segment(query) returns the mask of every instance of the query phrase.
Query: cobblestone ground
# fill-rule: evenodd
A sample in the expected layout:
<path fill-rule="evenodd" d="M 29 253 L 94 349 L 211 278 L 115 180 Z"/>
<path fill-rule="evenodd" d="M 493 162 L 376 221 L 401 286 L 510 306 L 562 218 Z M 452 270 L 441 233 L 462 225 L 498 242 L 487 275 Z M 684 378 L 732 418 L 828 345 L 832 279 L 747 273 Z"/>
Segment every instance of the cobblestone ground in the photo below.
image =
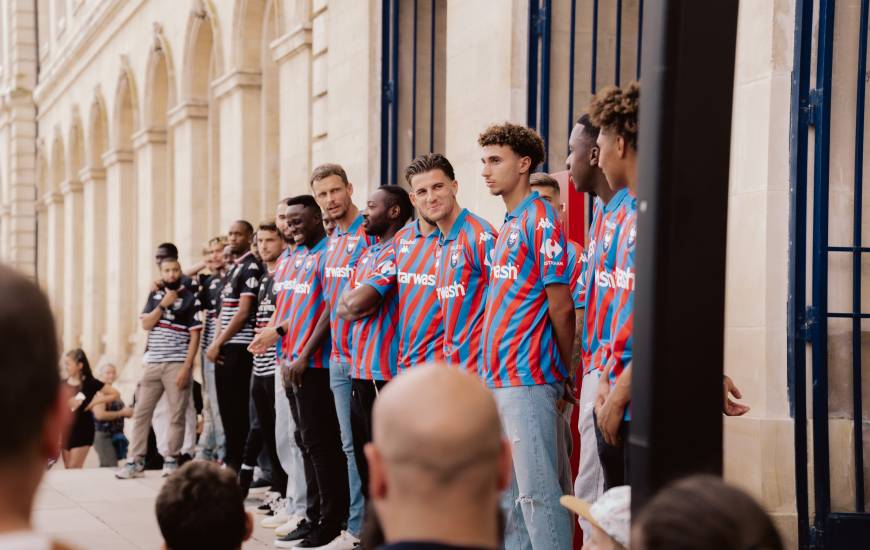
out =
<path fill-rule="evenodd" d="M 154 502 L 163 481 L 159 471 L 149 471 L 144 478 L 121 481 L 114 478 L 112 468 L 96 468 L 96 458 L 92 452 L 83 470 L 64 470 L 62 464 L 58 464 L 46 474 L 36 500 L 34 522 L 36 529 L 82 550 L 110 550 L 133 549 L 160 550 L 162 542 L 154 511 Z M 255 531 L 252 539 L 242 546 L 246 550 L 272 548 L 273 532 L 258 526 L 260 516 L 255 516 Z M 255 500 L 249 499 L 247 505 L 259 504 Z"/>

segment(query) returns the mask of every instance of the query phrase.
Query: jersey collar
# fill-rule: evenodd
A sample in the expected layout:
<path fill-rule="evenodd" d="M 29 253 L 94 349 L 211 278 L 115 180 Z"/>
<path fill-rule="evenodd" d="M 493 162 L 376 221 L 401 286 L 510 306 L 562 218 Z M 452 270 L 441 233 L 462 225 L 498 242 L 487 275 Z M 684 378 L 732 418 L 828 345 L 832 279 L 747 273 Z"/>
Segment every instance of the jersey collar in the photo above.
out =
<path fill-rule="evenodd" d="M 604 207 L 604 211 L 609 213 L 617 210 L 620 206 L 630 195 L 629 191 L 627 187 L 625 187 L 617 192 L 611 199 Z"/>
<path fill-rule="evenodd" d="M 235 264 L 238 265 L 242 264 L 250 255 L 251 257 L 253 253 L 249 250 L 249 251 L 235 261 Z"/>
<path fill-rule="evenodd" d="M 358 232 L 360 227 L 364 220 L 363 214 L 359 214 L 351 224 L 346 231 L 341 231 L 340 227 L 337 225 L 334 231 L 334 236 L 339 237 L 348 234 L 352 234 Z"/>
<path fill-rule="evenodd" d="M 510 212 L 505 215 L 504 221 L 506 222 L 512 219 L 517 218 L 521 215 L 524 210 L 528 208 L 531 203 L 536 199 L 540 197 L 537 191 L 532 191 L 529 196 L 528 196 Z"/>
<path fill-rule="evenodd" d="M 463 226 L 468 215 L 468 211 L 466 208 L 462 208 L 453 225 L 450 231 L 446 236 L 442 236 L 440 240 L 442 242 L 448 242 L 456 240 Z"/>
<path fill-rule="evenodd" d="M 307 250 L 309 254 L 313 254 L 322 251 L 326 246 L 329 237 L 327 236 L 322 239 L 316 244 L 314 246 Z"/>
<path fill-rule="evenodd" d="M 432 232 L 428 236 L 424 236 L 421 230 L 420 220 L 418 219 L 411 223 L 413 233 L 414 231 L 414 236 L 418 238 L 431 238 L 429 237 L 440 238 L 440 229 L 436 226 Z"/>

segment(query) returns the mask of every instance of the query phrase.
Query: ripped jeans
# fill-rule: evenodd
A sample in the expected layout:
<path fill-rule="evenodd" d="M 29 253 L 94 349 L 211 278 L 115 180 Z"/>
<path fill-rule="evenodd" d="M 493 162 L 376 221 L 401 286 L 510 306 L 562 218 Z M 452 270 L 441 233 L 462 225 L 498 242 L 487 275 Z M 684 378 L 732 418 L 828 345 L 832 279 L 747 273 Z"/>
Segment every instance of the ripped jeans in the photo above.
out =
<path fill-rule="evenodd" d="M 506 520 L 504 547 L 508 550 L 558 550 L 572 548 L 573 523 L 569 512 L 558 503 L 562 492 L 559 475 L 560 449 L 557 443 L 557 431 L 560 427 L 560 416 L 556 406 L 564 386 L 560 384 L 498 388 L 492 389 L 505 434 L 511 445 L 513 457 L 514 476 L 510 486 L 503 496 L 502 505 Z"/>

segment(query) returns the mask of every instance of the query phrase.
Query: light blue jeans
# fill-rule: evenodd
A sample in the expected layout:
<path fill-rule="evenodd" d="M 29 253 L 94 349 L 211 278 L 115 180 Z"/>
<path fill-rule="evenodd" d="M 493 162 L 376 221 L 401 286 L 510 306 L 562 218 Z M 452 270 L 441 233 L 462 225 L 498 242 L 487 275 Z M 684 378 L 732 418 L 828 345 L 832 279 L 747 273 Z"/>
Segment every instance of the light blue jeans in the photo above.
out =
<path fill-rule="evenodd" d="M 225 456 L 225 435 L 219 411 L 215 377 L 215 365 L 207 359 L 204 353 L 201 355 L 203 380 L 208 400 L 208 414 L 204 415 L 206 420 L 204 424 L 203 432 L 198 446 L 197 453 L 201 458 L 223 460 Z"/>
<path fill-rule="evenodd" d="M 513 456 L 514 475 L 510 486 L 503 496 L 502 507 L 505 514 L 505 534 L 504 547 L 508 550 L 542 550 L 571 548 L 573 535 L 572 519 L 568 511 L 559 504 L 559 499 L 563 493 L 560 482 L 560 454 L 565 451 L 564 445 L 560 450 L 557 434 L 562 422 L 556 404 L 562 393 L 562 384 L 497 388 L 493 391 L 505 435 L 510 443 Z"/>
<path fill-rule="evenodd" d="M 355 459 L 351 426 L 351 417 L 350 404 L 351 396 L 350 363 L 330 362 L 330 386 L 333 393 L 341 434 L 342 448 L 347 458 L 350 496 L 350 501 L 348 524 L 347 530 L 355 536 L 359 536 L 361 532 L 365 504 L 361 491 L 361 483 Z"/>

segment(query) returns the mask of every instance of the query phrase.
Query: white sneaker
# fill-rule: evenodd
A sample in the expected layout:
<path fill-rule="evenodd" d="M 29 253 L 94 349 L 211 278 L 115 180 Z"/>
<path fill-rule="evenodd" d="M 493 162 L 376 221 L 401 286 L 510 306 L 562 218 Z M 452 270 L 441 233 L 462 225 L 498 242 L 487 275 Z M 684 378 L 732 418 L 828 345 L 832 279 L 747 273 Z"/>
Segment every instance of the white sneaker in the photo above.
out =
<path fill-rule="evenodd" d="M 274 529 L 289 520 L 289 516 L 286 512 L 286 499 L 282 498 L 274 500 L 271 504 L 271 513 L 260 522 L 262 527 Z"/>
<path fill-rule="evenodd" d="M 346 531 L 342 531 L 340 535 L 334 539 L 328 544 L 322 547 L 323 550 L 352 550 L 359 544 L 360 540 L 356 537 Z"/>
<path fill-rule="evenodd" d="M 284 537 L 295 529 L 303 519 L 303 517 L 297 515 L 293 515 L 288 518 L 286 522 L 282 524 L 275 529 L 275 535 L 279 537 Z"/>
<path fill-rule="evenodd" d="M 272 515 L 272 505 L 274 501 L 281 498 L 281 494 L 276 492 L 267 492 L 264 497 L 262 502 L 263 503 L 256 507 L 253 507 L 250 511 L 254 512 L 254 513 L 263 515 L 267 514 Z"/>
<path fill-rule="evenodd" d="M 115 477 L 119 479 L 131 479 L 137 477 L 142 477 L 144 474 L 145 465 L 143 460 L 136 461 L 132 460 L 127 462 L 115 472 Z"/>
<path fill-rule="evenodd" d="M 165 459 L 162 470 L 161 477 L 167 477 L 173 474 L 178 468 L 178 462 L 174 459 Z"/>

